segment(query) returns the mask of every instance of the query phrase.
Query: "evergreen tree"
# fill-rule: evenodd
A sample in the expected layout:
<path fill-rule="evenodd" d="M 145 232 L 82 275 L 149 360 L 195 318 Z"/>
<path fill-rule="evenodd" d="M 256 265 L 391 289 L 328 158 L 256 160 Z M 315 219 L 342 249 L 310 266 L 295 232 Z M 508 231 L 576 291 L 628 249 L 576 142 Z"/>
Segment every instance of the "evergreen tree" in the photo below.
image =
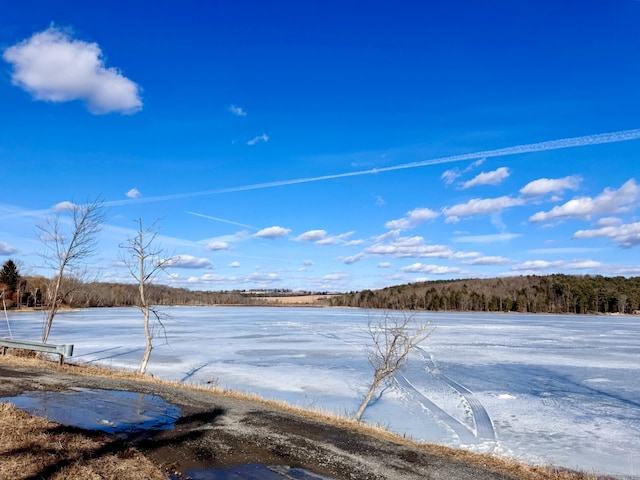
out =
<path fill-rule="evenodd" d="M 17 290 L 20 280 L 20 275 L 17 268 L 16 264 L 10 259 L 4 263 L 1 271 L 0 272 L 0 283 L 5 284 L 8 288 L 10 292 L 14 292 Z"/>

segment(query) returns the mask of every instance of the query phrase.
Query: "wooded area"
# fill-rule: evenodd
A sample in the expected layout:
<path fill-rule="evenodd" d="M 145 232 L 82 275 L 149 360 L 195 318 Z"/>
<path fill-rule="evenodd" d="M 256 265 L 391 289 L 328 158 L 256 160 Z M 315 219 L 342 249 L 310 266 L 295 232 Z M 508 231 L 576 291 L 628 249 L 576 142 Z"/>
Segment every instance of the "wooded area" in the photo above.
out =
<path fill-rule="evenodd" d="M 640 277 L 615 277 L 555 274 L 544 276 L 525 276 L 483 279 L 468 279 L 422 282 L 389 287 L 378 290 L 366 290 L 338 295 L 323 295 L 316 305 L 393 310 L 472 311 L 587 314 L 596 313 L 640 313 Z M 150 284 L 146 291 L 150 304 L 161 306 L 176 305 L 192 306 L 204 305 L 274 305 L 274 297 L 283 298 L 301 293 L 288 290 L 260 291 L 200 291 Z M 62 286 L 64 306 L 73 308 L 139 306 L 138 285 L 100 282 L 85 282 L 65 276 Z M 8 260 L 0 271 L 0 289 L 5 308 L 44 307 L 52 280 L 41 276 L 21 277 L 13 261 Z M 313 292 L 303 292 L 311 296 Z"/>
<path fill-rule="evenodd" d="M 554 274 L 545 276 L 525 276 L 483 279 L 471 279 L 436 281 L 400 285 L 373 291 L 369 290 L 353 292 L 332 298 L 331 306 L 383 309 L 396 309 L 446 311 L 549 313 L 591 314 L 598 313 L 638 313 L 640 309 L 640 277 L 615 277 Z"/>

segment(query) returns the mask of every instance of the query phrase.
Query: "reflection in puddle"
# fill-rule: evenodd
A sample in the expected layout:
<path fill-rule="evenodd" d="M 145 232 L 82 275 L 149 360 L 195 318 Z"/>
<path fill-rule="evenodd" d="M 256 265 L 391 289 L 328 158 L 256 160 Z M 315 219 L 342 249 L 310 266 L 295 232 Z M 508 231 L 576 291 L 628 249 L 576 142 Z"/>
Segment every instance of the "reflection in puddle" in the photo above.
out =
<path fill-rule="evenodd" d="M 30 413 L 60 424 L 109 433 L 132 433 L 151 430 L 162 430 L 171 428 L 180 417 L 180 409 L 166 402 L 159 396 L 135 392 L 97 389 L 76 389 L 62 392 L 40 391 L 27 392 L 15 397 L 1 398 Z"/>
<path fill-rule="evenodd" d="M 191 470 L 187 472 L 188 478 L 192 480 L 281 480 L 285 479 L 294 480 L 333 480 L 328 477 L 318 475 L 301 468 L 292 468 L 285 466 L 269 466 L 258 464 L 245 464 L 226 469 L 216 470 Z"/>

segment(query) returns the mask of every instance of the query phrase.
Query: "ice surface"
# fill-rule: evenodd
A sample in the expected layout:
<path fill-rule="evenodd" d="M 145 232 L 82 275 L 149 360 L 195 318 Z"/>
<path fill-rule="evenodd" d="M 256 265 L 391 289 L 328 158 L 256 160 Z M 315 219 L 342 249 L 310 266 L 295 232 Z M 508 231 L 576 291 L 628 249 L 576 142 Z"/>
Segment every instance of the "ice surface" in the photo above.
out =
<path fill-rule="evenodd" d="M 439 313 L 425 312 L 418 317 L 434 323 L 435 331 L 411 358 L 405 368 L 382 390 L 366 410 L 363 420 L 418 439 L 489 453 L 496 453 L 543 465 L 548 464 L 640 479 L 640 317 L 598 316 Z M 366 391 L 372 374 L 366 357 L 371 342 L 366 332 L 367 319 L 377 317 L 381 312 L 345 309 L 232 307 L 164 308 L 169 317 L 164 321 L 166 337 L 158 330 L 148 372 L 158 376 L 190 383 L 216 382 L 219 386 L 257 393 L 266 397 L 346 415 L 353 415 Z M 116 308 L 79 310 L 57 314 L 49 343 L 72 343 L 76 346 L 71 361 L 135 369 L 143 356 L 144 342 L 141 313 L 136 309 Z M 11 313 L 9 319 L 14 339 L 39 340 L 42 326 L 42 313 Z M 0 336 L 8 336 L 6 325 L 0 325 Z"/>

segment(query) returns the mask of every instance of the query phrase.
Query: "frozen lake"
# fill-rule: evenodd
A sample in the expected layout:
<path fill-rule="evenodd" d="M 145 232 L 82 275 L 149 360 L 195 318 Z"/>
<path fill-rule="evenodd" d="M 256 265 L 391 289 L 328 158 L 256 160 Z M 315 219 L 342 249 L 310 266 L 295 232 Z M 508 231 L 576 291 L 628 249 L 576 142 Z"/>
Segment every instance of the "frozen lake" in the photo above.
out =
<path fill-rule="evenodd" d="M 533 464 L 550 464 L 631 478 L 640 478 L 640 318 L 624 316 L 574 316 L 421 312 L 419 318 L 432 321 L 435 331 L 367 409 L 362 420 L 420 440 L 513 457 Z M 366 332 L 367 319 L 379 317 L 383 312 L 346 309 L 230 307 L 171 307 L 162 310 L 170 316 L 164 321 L 167 336 L 157 335 L 148 371 L 159 377 L 193 383 L 215 382 L 222 387 L 258 393 L 262 396 L 349 416 L 353 415 L 365 393 L 372 373 L 366 357 L 371 340 Z M 136 309 L 114 308 L 78 310 L 57 315 L 49 343 L 75 343 L 74 362 L 136 369 L 145 347 L 141 313 Z M 9 313 L 9 322 L 0 322 L 0 335 L 22 340 L 40 340 L 43 313 Z"/>

